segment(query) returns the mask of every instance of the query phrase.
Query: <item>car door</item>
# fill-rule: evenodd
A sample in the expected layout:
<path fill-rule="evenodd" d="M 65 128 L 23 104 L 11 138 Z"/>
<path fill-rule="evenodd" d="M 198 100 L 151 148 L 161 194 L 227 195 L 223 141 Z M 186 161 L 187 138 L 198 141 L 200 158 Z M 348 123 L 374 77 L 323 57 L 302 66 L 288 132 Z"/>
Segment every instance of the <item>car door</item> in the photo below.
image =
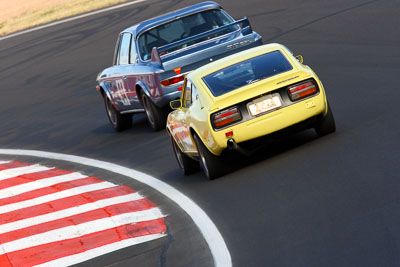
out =
<path fill-rule="evenodd" d="M 132 36 L 130 44 L 129 57 L 129 65 L 127 65 L 123 66 L 123 75 L 125 82 L 126 88 L 125 86 L 126 94 L 130 102 L 131 107 L 134 109 L 142 109 L 142 107 L 138 98 L 137 99 L 136 85 L 138 81 L 138 79 L 139 73 L 137 73 L 138 65 L 138 57 L 136 47 L 135 38 Z"/>
<path fill-rule="evenodd" d="M 130 108 L 130 104 L 129 93 L 126 80 L 126 67 L 128 66 L 129 62 L 130 45 L 132 37 L 132 34 L 128 33 L 124 33 L 120 35 L 119 47 L 117 53 L 116 59 L 116 63 L 113 68 L 112 74 L 111 85 L 111 93 L 115 104 L 120 111 L 126 110 Z"/>
<path fill-rule="evenodd" d="M 182 93 L 181 104 L 181 108 L 175 112 L 174 119 L 176 123 L 174 131 L 174 135 L 175 139 L 181 147 L 185 152 L 195 152 L 196 150 L 195 146 L 190 135 L 191 108 L 192 104 L 192 84 L 190 80 L 186 80 L 184 84 L 184 88 Z"/>
<path fill-rule="evenodd" d="M 197 151 L 196 147 L 191 137 L 190 128 L 191 123 L 193 120 L 192 116 L 193 110 L 192 111 L 194 102 L 197 100 L 197 91 L 193 84 L 190 80 L 187 80 L 185 89 L 183 93 L 183 97 L 182 108 L 184 112 L 182 124 L 183 124 L 183 128 L 185 137 L 183 144 L 184 143 L 185 150 L 188 152 L 193 152 Z"/>

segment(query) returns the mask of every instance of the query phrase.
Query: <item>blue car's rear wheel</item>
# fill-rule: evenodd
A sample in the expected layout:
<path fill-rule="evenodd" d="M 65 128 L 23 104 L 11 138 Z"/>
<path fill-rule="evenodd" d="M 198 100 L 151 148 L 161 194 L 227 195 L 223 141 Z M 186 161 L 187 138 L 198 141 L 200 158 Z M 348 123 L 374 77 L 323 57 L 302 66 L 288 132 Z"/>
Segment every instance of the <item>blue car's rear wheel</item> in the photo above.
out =
<path fill-rule="evenodd" d="M 119 132 L 129 128 L 132 127 L 132 114 L 122 114 L 116 110 L 116 109 L 111 102 L 108 97 L 105 96 L 104 99 L 106 111 L 108 117 L 110 122 L 115 130 Z"/>
<path fill-rule="evenodd" d="M 158 131 L 164 128 L 165 128 L 167 115 L 168 115 L 167 111 L 165 109 L 159 108 L 152 102 L 146 94 L 142 92 L 141 96 L 142 100 L 142 103 L 146 113 L 148 121 L 153 130 Z"/>
<path fill-rule="evenodd" d="M 172 136 L 171 135 L 171 140 L 174 153 L 180 167 L 185 175 L 189 175 L 199 170 L 199 162 L 191 158 L 181 151 Z"/>

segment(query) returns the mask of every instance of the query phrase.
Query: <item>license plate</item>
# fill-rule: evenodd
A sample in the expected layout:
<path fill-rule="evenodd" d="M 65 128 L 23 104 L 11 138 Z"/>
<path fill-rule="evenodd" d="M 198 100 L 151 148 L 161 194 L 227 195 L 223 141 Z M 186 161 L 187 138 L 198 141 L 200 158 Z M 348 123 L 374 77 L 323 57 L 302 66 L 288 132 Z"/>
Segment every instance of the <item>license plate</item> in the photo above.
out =
<path fill-rule="evenodd" d="M 274 94 L 266 96 L 258 99 L 248 104 L 248 109 L 251 115 L 254 116 L 267 112 L 280 107 L 282 106 L 281 96 L 277 93 Z"/>

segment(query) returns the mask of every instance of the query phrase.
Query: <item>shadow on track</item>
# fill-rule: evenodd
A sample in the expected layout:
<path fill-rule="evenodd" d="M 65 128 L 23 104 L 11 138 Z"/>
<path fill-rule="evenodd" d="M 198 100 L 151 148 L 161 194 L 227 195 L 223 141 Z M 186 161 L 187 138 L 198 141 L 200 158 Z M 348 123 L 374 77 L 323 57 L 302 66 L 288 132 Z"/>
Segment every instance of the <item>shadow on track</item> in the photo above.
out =
<path fill-rule="evenodd" d="M 107 122 L 107 118 L 104 119 L 104 124 L 101 126 L 94 129 L 93 129 L 92 133 L 99 135 L 108 134 L 119 134 L 117 135 L 132 134 L 133 132 L 136 134 L 143 134 L 150 133 L 154 132 L 150 127 L 144 113 L 134 114 L 133 119 L 132 128 L 126 130 L 120 133 L 116 133 L 112 126 Z"/>
<path fill-rule="evenodd" d="M 243 155 L 236 151 L 233 151 L 227 155 L 226 160 L 225 158 L 226 174 L 231 173 L 243 168 L 262 162 L 267 162 L 269 159 L 274 158 L 280 155 L 294 150 L 297 148 L 305 146 L 309 144 L 315 140 L 319 139 L 317 135 L 311 130 L 308 130 L 297 134 L 285 136 L 277 139 L 273 138 L 269 139 L 264 142 L 257 143 L 257 147 L 253 154 L 247 157 Z"/>
<path fill-rule="evenodd" d="M 224 160 L 225 174 L 221 177 L 217 178 L 216 180 L 227 178 L 231 174 L 239 170 L 262 162 L 268 165 L 268 160 L 278 157 L 280 155 L 294 151 L 299 148 L 309 145 L 320 139 L 324 139 L 326 137 L 318 137 L 314 131 L 311 129 L 295 134 L 288 135 L 280 138 L 271 138 L 262 142 L 256 143 L 257 147 L 250 156 L 246 156 L 236 151 L 230 151 L 224 155 Z M 187 184 L 195 184 L 205 182 L 207 179 L 201 170 L 200 171 L 188 176 L 184 176 L 176 163 L 176 168 L 172 171 L 167 172 L 162 175 L 162 180 L 173 180 L 183 182 Z M 173 156 L 173 152 L 171 148 L 171 157 Z"/>

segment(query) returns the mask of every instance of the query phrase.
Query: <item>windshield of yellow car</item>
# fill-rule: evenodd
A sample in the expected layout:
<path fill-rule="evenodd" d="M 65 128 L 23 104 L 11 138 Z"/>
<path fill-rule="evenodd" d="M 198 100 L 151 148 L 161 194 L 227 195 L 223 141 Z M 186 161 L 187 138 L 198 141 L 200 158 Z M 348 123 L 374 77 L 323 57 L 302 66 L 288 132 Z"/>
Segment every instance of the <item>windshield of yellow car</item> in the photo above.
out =
<path fill-rule="evenodd" d="M 290 70 L 293 68 L 292 66 L 280 51 L 276 51 L 265 54 L 243 61 L 217 71 L 204 77 L 203 80 L 206 84 L 214 96 L 220 96 L 244 86 L 273 76 Z"/>
<path fill-rule="evenodd" d="M 151 29 L 141 34 L 138 39 L 138 46 L 140 55 L 143 60 L 149 60 L 151 56 L 151 52 L 154 47 L 159 47 L 208 31 L 235 22 L 225 11 L 218 9 L 201 12 L 180 18 Z M 238 29 L 237 24 L 227 29 L 202 38 L 193 40 L 187 43 L 171 48 L 160 53 L 162 55 L 209 39 L 229 33 Z"/>

